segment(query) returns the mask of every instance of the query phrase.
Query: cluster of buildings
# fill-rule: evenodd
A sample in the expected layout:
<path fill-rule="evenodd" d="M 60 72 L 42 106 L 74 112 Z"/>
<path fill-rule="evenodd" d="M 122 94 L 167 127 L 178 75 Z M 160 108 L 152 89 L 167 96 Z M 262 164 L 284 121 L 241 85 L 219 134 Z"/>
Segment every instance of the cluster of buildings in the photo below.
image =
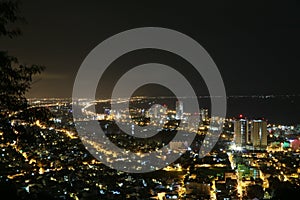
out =
<path fill-rule="evenodd" d="M 85 138 L 80 138 L 76 135 L 72 115 L 72 105 L 69 100 L 45 99 L 43 100 L 35 100 L 30 104 L 38 106 L 46 106 L 54 115 L 47 124 L 39 121 L 29 124 L 24 124 L 26 133 L 16 141 L 0 143 L 1 170 L 0 177 L 0 183 L 13 182 L 16 186 L 19 199 L 48 199 L 40 196 L 44 191 L 48 194 L 50 199 L 75 199 L 79 200 L 90 199 L 151 199 L 156 200 L 183 199 L 187 200 L 196 199 L 226 200 L 233 199 L 267 199 L 278 198 L 286 191 L 299 192 L 300 184 L 300 153 L 298 140 L 300 131 L 300 127 L 270 125 L 263 119 L 250 120 L 241 116 L 235 119 L 210 119 L 207 109 L 200 109 L 200 121 L 193 121 L 193 115 L 183 112 L 183 104 L 178 100 L 175 105 L 176 110 L 171 110 L 164 106 L 154 105 L 148 110 L 139 109 L 132 114 L 141 123 L 146 118 L 157 118 L 164 117 L 170 122 L 161 129 L 163 139 L 170 141 L 176 133 L 173 129 L 178 128 L 179 119 L 182 130 L 188 133 L 198 133 L 190 147 L 183 141 L 174 141 L 170 143 L 171 149 L 187 149 L 186 153 L 181 156 L 178 160 L 164 168 L 151 173 L 141 174 L 131 174 L 109 168 L 90 154 L 82 142 L 89 142 L 91 147 L 98 148 L 99 152 L 111 162 L 120 162 L 120 155 L 113 157 L 108 150 L 98 145 L 95 140 L 89 141 Z M 158 151 L 165 144 L 152 138 L 143 143 L 139 140 L 134 140 L 129 136 L 125 137 L 110 117 L 118 117 L 126 122 L 130 113 L 114 111 L 107 108 L 103 109 L 104 117 L 99 124 L 112 142 L 129 151 L 137 150 L 142 152 L 150 150 Z M 210 121 L 220 121 L 224 122 L 223 131 L 216 143 L 203 140 L 211 132 L 207 131 L 214 126 Z M 199 151 L 202 145 L 208 145 L 215 145 L 206 156 L 201 155 Z M 96 118 L 89 117 L 80 119 L 84 124 Z M 121 157 L 127 159 L 125 152 Z M 0 141 L 4 139 L 0 132 Z M 146 105 L 150 102 L 143 100 Z M 146 124 L 142 127 L 147 128 Z"/>
<path fill-rule="evenodd" d="M 259 150 L 265 150 L 267 147 L 267 138 L 268 134 L 267 127 L 267 123 L 264 119 L 259 119 L 249 120 L 240 115 L 240 117 L 234 121 L 234 143 L 238 149 Z"/>

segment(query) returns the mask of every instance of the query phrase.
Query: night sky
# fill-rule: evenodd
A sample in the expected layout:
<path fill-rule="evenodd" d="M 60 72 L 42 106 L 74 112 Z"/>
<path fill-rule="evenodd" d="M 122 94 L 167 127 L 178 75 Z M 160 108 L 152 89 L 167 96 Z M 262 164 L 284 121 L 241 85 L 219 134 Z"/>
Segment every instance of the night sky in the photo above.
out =
<path fill-rule="evenodd" d="M 200 43 L 207 51 L 213 59 L 221 72 L 226 88 L 227 95 L 257 95 L 280 94 L 300 94 L 299 74 L 296 69 L 300 66 L 299 56 L 300 38 L 300 1 L 258 1 L 247 3 L 243 1 L 197 1 L 197 4 L 184 1 L 173 3 L 164 3 L 152 1 L 147 3 L 126 2 L 120 3 L 104 3 L 100 1 L 67 1 L 49 0 L 39 1 L 27 0 L 22 2 L 20 9 L 21 15 L 27 19 L 27 24 L 20 24 L 23 35 L 13 39 L 5 38 L 0 38 L 1 50 L 7 50 L 10 54 L 18 57 L 21 62 L 31 64 L 40 64 L 46 66 L 46 70 L 36 80 L 27 96 L 32 97 L 71 97 L 73 84 L 77 71 L 83 60 L 94 47 L 107 38 L 122 31 L 133 28 L 150 26 L 170 28 L 181 32 L 191 37 Z M 116 65 L 115 70 L 121 69 L 122 65 Z"/>

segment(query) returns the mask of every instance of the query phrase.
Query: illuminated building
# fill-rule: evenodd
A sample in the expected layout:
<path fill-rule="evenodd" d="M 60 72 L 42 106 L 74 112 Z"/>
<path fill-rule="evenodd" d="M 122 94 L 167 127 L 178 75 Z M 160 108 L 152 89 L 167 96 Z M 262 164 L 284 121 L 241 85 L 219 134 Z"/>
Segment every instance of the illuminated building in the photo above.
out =
<path fill-rule="evenodd" d="M 266 148 L 267 146 L 267 122 L 262 120 L 253 120 L 251 126 L 251 140 L 254 149 L 258 149 L 261 150 Z"/>
<path fill-rule="evenodd" d="M 183 102 L 181 101 L 176 101 L 176 119 L 182 119 L 183 115 Z"/>
<path fill-rule="evenodd" d="M 189 130 L 198 130 L 199 124 L 199 116 L 195 114 L 190 115 L 187 119 L 188 127 Z"/>
<path fill-rule="evenodd" d="M 250 141 L 249 142 L 248 131 L 248 120 L 241 118 L 239 119 L 237 119 L 234 123 L 234 141 L 236 146 L 239 147 L 245 147 Z"/>
<path fill-rule="evenodd" d="M 208 109 L 201 108 L 200 111 L 200 116 L 201 122 L 208 121 L 208 117 L 209 119 L 208 114 Z"/>
<path fill-rule="evenodd" d="M 184 149 L 186 145 L 185 146 L 184 142 L 180 141 L 171 141 L 170 144 L 170 149 L 174 150 L 183 149 Z"/>
<path fill-rule="evenodd" d="M 161 105 L 157 104 L 155 104 L 151 107 L 149 112 L 151 117 L 156 119 L 160 117 L 160 113 Z"/>
<path fill-rule="evenodd" d="M 295 150 L 300 149 L 300 140 L 296 139 L 292 141 L 291 146 L 294 151 L 297 151 Z"/>

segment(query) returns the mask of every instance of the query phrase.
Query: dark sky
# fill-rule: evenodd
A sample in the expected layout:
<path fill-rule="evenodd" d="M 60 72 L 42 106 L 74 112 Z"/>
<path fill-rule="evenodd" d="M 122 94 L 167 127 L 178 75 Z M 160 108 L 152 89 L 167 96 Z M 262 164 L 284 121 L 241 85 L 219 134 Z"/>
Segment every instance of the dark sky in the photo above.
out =
<path fill-rule="evenodd" d="M 300 22 L 300 1 L 251 1 L 247 3 L 243 1 L 194 1 L 199 3 L 192 3 L 188 1 L 161 3 L 162 1 L 149 1 L 145 3 L 127 2 L 119 3 L 104 3 L 98 0 L 92 1 L 70 1 L 46 0 L 42 1 L 24 0 L 21 6 L 21 15 L 25 17 L 28 23 L 20 25 L 24 35 L 13 39 L 0 38 L 1 50 L 6 50 L 11 54 L 17 56 L 21 62 L 32 64 L 41 64 L 46 66 L 46 70 L 33 85 L 27 97 L 71 97 L 73 84 L 76 73 L 83 60 L 94 47 L 107 38 L 122 31 L 133 28 L 148 26 L 163 27 L 173 29 L 188 35 L 200 43 L 208 52 L 214 60 L 220 71 L 224 81 L 228 95 L 277 94 L 300 94 L 299 72 Z"/>

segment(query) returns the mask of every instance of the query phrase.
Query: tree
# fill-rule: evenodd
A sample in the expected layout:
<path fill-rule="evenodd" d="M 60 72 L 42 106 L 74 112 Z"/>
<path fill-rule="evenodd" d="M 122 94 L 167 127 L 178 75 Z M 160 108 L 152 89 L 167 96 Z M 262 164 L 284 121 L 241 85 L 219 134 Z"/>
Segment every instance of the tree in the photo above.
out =
<path fill-rule="evenodd" d="M 13 174 L 17 171 L 25 171 L 30 170 L 21 153 L 24 151 L 24 148 L 32 143 L 38 142 L 39 137 L 33 137 L 40 133 L 40 128 L 37 126 L 30 128 L 31 126 L 36 120 L 47 121 L 51 115 L 50 111 L 46 108 L 34 107 L 29 105 L 25 95 L 32 85 L 33 76 L 40 73 L 44 70 L 44 67 L 39 65 L 25 65 L 19 62 L 17 58 L 8 54 L 8 51 L 0 51 L 0 144 L 3 151 L 11 153 L 2 154 L 0 165 L 0 191 L 1 199 L 55 199 L 48 195 L 43 193 L 39 193 L 36 198 L 29 196 L 26 191 L 24 194 L 17 192 L 18 184 L 17 182 L 8 182 L 7 176 Z M 6 37 L 11 39 L 22 34 L 18 28 L 12 28 L 16 22 L 25 22 L 23 18 L 19 16 L 19 0 L 0 0 L 0 37 Z M 30 152 L 32 146 L 30 146 L 28 152 Z M 21 151 L 17 148 L 14 147 L 20 147 Z M 2 158 L 4 154 L 6 157 Z M 15 162 L 12 166 L 10 164 Z M 29 195 L 36 195 L 32 193 Z"/>
<path fill-rule="evenodd" d="M 9 26 L 19 21 L 24 21 L 24 18 L 23 18 L 18 15 L 19 11 L 19 1 L 1 1 L 0 4 L 0 36 L 7 36 L 11 38 L 15 36 L 17 36 L 21 34 L 21 32 L 19 28 L 10 28 Z"/>
<path fill-rule="evenodd" d="M 43 66 L 35 65 L 29 65 L 20 64 L 17 58 L 9 55 L 7 51 L 0 51 L 0 120 L 0 132 L 2 136 L 6 141 L 12 138 L 14 133 L 12 123 L 11 125 L 11 120 L 20 117 L 24 111 L 28 109 L 28 103 L 25 94 L 30 88 L 32 81 L 33 76 L 42 72 L 44 68 Z M 19 1 L 6 1 L 0 1 L 0 37 L 6 37 L 13 38 L 20 35 L 21 31 L 17 28 L 10 28 L 17 22 L 24 21 L 24 19 L 19 16 Z"/>

